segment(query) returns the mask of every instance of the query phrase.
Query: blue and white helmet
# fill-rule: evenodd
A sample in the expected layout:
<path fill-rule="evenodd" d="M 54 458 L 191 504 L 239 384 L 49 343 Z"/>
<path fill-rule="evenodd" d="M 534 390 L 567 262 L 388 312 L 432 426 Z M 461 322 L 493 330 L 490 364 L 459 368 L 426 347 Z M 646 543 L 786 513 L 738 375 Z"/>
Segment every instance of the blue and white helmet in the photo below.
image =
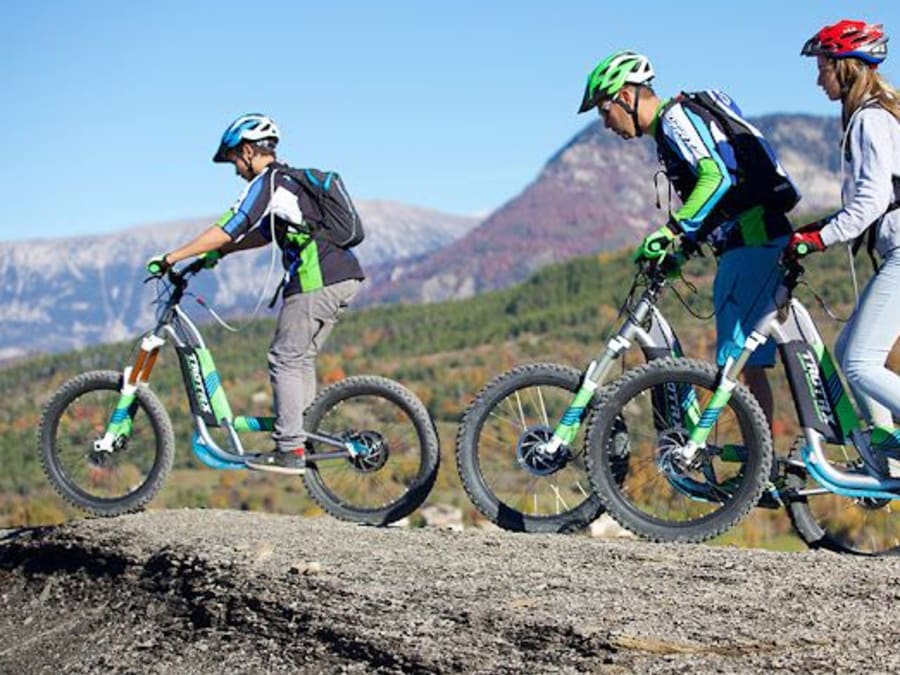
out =
<path fill-rule="evenodd" d="M 257 143 L 268 140 L 267 147 L 274 148 L 280 137 L 278 128 L 272 119 L 259 113 L 252 113 L 240 116 L 229 125 L 223 134 L 217 151 L 213 158 L 213 162 L 227 162 L 227 153 L 235 148 L 243 141 Z"/>

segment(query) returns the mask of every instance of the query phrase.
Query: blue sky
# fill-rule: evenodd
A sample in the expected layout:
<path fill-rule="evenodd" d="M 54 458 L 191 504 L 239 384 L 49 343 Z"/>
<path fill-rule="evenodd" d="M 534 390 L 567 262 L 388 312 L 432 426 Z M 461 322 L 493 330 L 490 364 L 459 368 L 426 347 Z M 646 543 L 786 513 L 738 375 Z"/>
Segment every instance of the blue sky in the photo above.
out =
<path fill-rule="evenodd" d="M 243 185 L 229 168 L 209 162 L 222 131 L 231 118 L 248 111 L 263 111 L 275 118 L 285 135 L 279 152 L 290 164 L 339 169 L 355 197 L 392 199 L 457 213 L 487 213 L 522 190 L 545 160 L 592 119 L 575 115 L 587 72 L 610 50 L 629 46 L 650 55 L 657 71 L 656 88 L 662 93 L 715 86 L 727 90 L 749 114 L 785 111 L 838 114 L 815 85 L 815 63 L 798 55 L 802 42 L 820 26 L 847 17 L 883 22 L 900 50 L 900 2 L 764 1 L 741 3 L 704 1 L 623 3 L 519 0 L 269 2 L 48 0 L 0 5 L 0 140 L 5 156 L 0 166 L 3 213 L 0 241 L 109 232 L 141 224 L 219 214 L 233 202 Z M 895 84 L 900 84 L 900 55 L 892 54 L 881 71 Z"/>

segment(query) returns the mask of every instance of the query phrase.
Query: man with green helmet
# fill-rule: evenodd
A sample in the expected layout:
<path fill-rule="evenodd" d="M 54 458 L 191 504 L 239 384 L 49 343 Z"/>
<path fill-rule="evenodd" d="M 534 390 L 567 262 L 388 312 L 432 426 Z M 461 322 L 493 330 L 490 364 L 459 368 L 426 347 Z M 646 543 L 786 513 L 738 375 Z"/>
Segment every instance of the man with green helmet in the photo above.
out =
<path fill-rule="evenodd" d="M 643 131 L 639 123 L 638 110 L 641 101 L 637 99 L 628 104 L 616 96 L 627 84 L 648 88 L 655 74 L 651 64 L 647 57 L 629 50 L 622 50 L 613 53 L 598 64 L 590 74 L 579 112 L 584 113 L 608 101 L 610 105 L 616 104 L 631 118 L 633 127 L 628 138 L 642 135 Z M 605 110 L 601 109 L 601 115 L 609 109 L 608 105 Z M 613 129 L 622 136 L 619 129 Z"/>
<path fill-rule="evenodd" d="M 709 243 L 718 258 L 718 270 L 714 285 L 717 337 L 717 360 L 720 366 L 740 353 L 749 332 L 758 321 L 780 278 L 778 259 L 792 229 L 782 204 L 767 195 L 758 167 L 739 162 L 735 148 L 717 115 L 691 95 L 682 95 L 666 100 L 659 99 L 650 84 L 655 74 L 648 57 L 633 51 L 620 49 L 601 61 L 589 74 L 579 113 L 596 108 L 606 127 L 626 140 L 652 134 L 666 175 L 683 204 L 671 213 L 667 223 L 646 236 L 635 254 L 636 260 L 661 258 L 680 236 L 683 247 Z M 771 421 L 772 415 L 772 392 L 764 369 L 774 366 L 775 346 L 771 340 L 753 353 L 744 374 L 745 380 Z M 706 92 L 717 95 L 737 116 L 742 117 L 736 105 L 721 92 Z M 756 129 L 747 124 L 770 152 L 770 148 Z M 784 172 L 771 152 L 771 159 L 780 173 Z"/>

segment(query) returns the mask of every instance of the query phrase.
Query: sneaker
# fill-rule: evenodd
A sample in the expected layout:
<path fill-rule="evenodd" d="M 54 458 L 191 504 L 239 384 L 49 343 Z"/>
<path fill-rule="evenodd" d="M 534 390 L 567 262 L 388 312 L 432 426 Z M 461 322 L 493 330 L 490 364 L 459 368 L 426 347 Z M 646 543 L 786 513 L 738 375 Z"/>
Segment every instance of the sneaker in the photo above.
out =
<path fill-rule="evenodd" d="M 894 450 L 898 444 L 898 440 L 893 431 L 876 427 L 862 433 L 863 438 L 857 438 L 856 448 L 870 474 L 880 478 L 892 478 L 897 477 L 897 462 L 893 458 L 889 458 L 885 451 Z"/>
<path fill-rule="evenodd" d="M 257 470 L 294 475 L 301 475 L 305 473 L 306 462 L 304 450 L 300 448 L 292 451 L 275 451 L 251 457 L 245 460 L 246 468 Z"/>

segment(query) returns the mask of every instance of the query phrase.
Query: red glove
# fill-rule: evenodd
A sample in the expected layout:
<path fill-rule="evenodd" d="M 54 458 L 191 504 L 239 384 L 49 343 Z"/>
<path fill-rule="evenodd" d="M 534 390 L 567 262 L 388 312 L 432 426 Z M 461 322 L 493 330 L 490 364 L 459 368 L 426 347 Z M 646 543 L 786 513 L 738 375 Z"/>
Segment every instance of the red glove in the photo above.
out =
<path fill-rule="evenodd" d="M 812 223 L 794 232 L 791 236 L 787 245 L 787 254 L 796 259 L 801 258 L 811 253 L 824 251 L 826 247 L 823 242 L 820 234 L 821 226 L 819 223 Z"/>

